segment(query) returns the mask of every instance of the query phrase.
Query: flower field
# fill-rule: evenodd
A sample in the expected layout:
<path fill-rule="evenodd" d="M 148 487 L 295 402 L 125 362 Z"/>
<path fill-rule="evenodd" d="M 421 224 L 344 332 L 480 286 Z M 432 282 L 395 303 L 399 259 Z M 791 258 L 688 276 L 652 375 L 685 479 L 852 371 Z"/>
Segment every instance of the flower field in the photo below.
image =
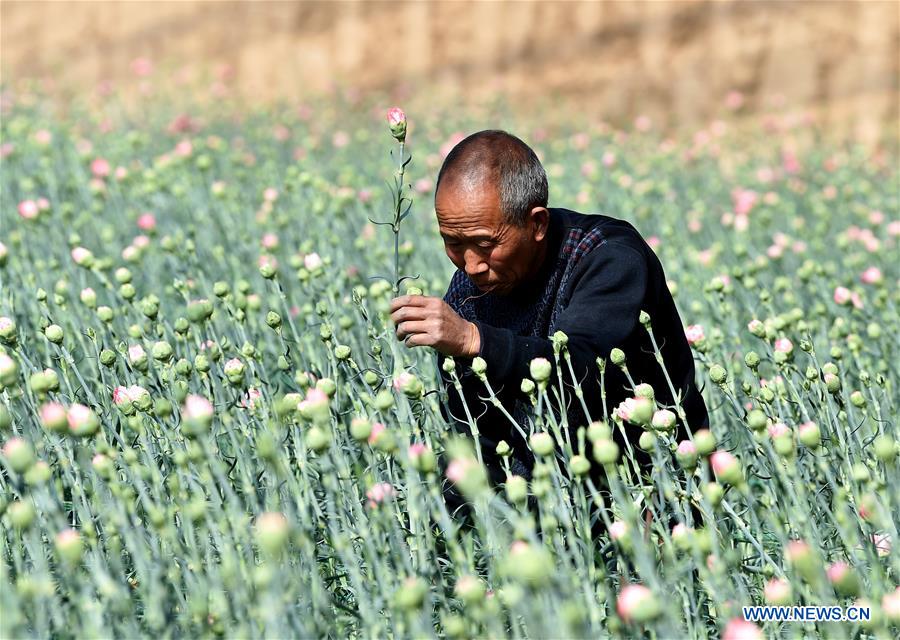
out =
<path fill-rule="evenodd" d="M 385 103 L 350 109 L 326 104 L 240 112 L 211 107 L 194 112 L 149 105 L 139 116 L 77 108 L 62 117 L 33 96 L 7 94 L 3 101 L 0 190 L 0 637 L 397 637 L 630 638 L 895 637 L 900 633 L 898 311 L 900 211 L 895 154 L 825 141 L 813 122 L 776 113 L 738 128 L 727 115 L 686 138 L 662 138 L 645 117 L 623 131 L 601 122 L 544 123 L 452 111 L 410 116 L 405 147 L 390 134 Z M 441 297 L 451 276 L 433 215 L 433 183 L 443 156 L 463 132 L 505 125 L 539 151 L 551 181 L 551 204 L 632 221 L 660 257 L 692 345 L 712 425 L 679 443 L 671 436 L 675 407 L 656 406 L 653 389 L 635 380 L 635 398 L 586 425 L 566 425 L 548 405 L 578 400 L 578 392 L 532 368 L 534 477 L 491 486 L 471 439 L 454 438 L 442 417 L 435 352 L 398 344 L 389 316 L 389 299 L 410 287 Z M 870 606 L 871 619 L 859 623 L 743 622 L 742 605 L 852 605 Z M 442 491 L 451 484 L 472 504 L 468 521 L 450 512 Z M 613 429 L 653 455 L 653 469 L 637 469 L 632 448 L 614 445 Z M 627 365 L 629 354 L 616 352 L 597 369 Z M 556 336 L 558 358 L 566 360 L 565 338 Z M 603 522 L 592 540 L 592 514 Z"/>

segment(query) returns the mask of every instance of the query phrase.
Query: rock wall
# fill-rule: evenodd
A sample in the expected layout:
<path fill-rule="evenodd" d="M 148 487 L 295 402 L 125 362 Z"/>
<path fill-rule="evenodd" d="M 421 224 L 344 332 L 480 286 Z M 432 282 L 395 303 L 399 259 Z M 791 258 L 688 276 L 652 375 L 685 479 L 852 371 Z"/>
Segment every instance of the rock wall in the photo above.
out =
<path fill-rule="evenodd" d="M 645 114 L 664 124 L 689 125 L 705 121 L 721 108 L 723 98 L 732 88 L 744 92 L 750 111 L 780 99 L 792 105 L 817 108 L 829 124 L 869 139 L 900 118 L 900 3 L 892 1 L 824 1 L 516 2 L 112 2 L 21 2 L 5 0 L 0 5 L 0 60 L 5 81 L 28 77 L 51 78 L 59 87 L 92 87 L 103 80 L 119 81 L 129 77 L 131 60 L 140 55 L 174 68 L 186 65 L 228 63 L 237 89 L 253 99 L 292 98 L 328 89 L 336 81 L 363 88 L 390 88 L 402 83 L 416 91 L 440 89 L 475 96 L 503 93 L 526 108 L 547 98 L 562 96 L 614 123 Z"/>

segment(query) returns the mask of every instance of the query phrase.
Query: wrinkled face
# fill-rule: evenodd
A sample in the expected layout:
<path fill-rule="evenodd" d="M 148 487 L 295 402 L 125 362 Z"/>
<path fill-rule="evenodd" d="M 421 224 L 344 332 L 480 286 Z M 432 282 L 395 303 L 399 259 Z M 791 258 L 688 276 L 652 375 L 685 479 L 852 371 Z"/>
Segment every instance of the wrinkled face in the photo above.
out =
<path fill-rule="evenodd" d="M 486 187 L 480 183 L 442 183 L 435 199 L 435 207 L 439 228 L 448 257 L 457 268 L 464 270 L 480 291 L 505 294 L 534 274 L 539 268 L 544 256 L 544 242 L 548 217 L 547 209 L 535 208 L 524 225 L 519 227 L 504 222 L 500 207 L 499 190 L 490 186 Z"/>

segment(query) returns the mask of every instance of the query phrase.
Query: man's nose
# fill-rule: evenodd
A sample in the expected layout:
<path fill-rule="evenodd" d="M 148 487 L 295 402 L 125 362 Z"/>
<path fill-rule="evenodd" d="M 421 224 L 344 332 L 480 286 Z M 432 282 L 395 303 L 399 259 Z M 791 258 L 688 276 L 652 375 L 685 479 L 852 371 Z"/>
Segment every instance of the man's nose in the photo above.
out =
<path fill-rule="evenodd" d="M 478 275 L 488 271 L 488 264 L 475 252 L 470 250 L 465 252 L 464 258 L 465 264 L 465 271 L 467 275 L 472 276 Z"/>

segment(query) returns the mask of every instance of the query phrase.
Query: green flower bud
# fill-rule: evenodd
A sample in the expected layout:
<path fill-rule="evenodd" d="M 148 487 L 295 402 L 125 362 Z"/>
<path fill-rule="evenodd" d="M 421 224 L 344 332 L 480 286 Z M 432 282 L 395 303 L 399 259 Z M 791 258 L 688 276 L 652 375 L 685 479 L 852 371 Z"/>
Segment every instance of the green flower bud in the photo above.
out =
<path fill-rule="evenodd" d="M 648 431 L 643 431 L 639 438 L 638 445 L 642 450 L 650 452 L 654 450 L 656 446 L 657 440 L 656 436 L 652 432 Z"/>
<path fill-rule="evenodd" d="M 710 378 L 712 382 L 718 385 L 724 384 L 727 378 L 727 372 L 722 366 L 718 365 L 713 365 L 709 371 Z"/>
<path fill-rule="evenodd" d="M 10 468 L 17 473 L 22 474 L 31 467 L 35 461 L 35 453 L 33 448 L 30 443 L 19 437 L 13 437 L 5 443 L 2 450 L 2 454 Z"/>
<path fill-rule="evenodd" d="M 755 370 L 758 366 L 760 362 L 760 358 L 758 354 L 754 351 L 750 351 L 745 355 L 744 362 L 751 370 Z"/>
<path fill-rule="evenodd" d="M 615 463 L 618 459 L 619 455 L 619 447 L 614 441 L 606 439 L 601 439 L 593 442 L 593 456 L 596 461 L 603 465 Z"/>
<path fill-rule="evenodd" d="M 273 311 L 269 311 L 266 316 L 266 323 L 270 328 L 277 329 L 281 327 L 282 323 L 282 318 L 277 312 Z"/>
<path fill-rule="evenodd" d="M 889 464 L 893 462 L 897 455 L 897 443 L 889 436 L 884 434 L 877 437 L 873 443 L 874 452 L 878 460 L 886 464 Z"/>
<path fill-rule="evenodd" d="M 212 303 L 205 299 L 196 300 L 189 303 L 186 311 L 188 319 L 193 323 L 198 324 L 210 318 L 214 310 Z"/>
<path fill-rule="evenodd" d="M 530 364 L 530 372 L 531 378 L 537 382 L 546 382 L 550 377 L 552 370 L 552 365 L 546 358 L 534 358 Z"/>
<path fill-rule="evenodd" d="M 389 389 L 383 389 L 377 393 L 374 402 L 374 407 L 380 411 L 388 411 L 394 404 L 394 400 L 393 395 Z"/>
<path fill-rule="evenodd" d="M 546 432 L 539 432 L 532 435 L 529 439 L 529 443 L 532 450 L 539 456 L 548 456 L 552 454 L 555 447 L 555 443 L 552 436 Z"/>
<path fill-rule="evenodd" d="M 119 294 L 123 299 L 131 301 L 136 295 L 136 290 L 134 286 L 129 283 L 124 283 L 119 288 Z"/>
<path fill-rule="evenodd" d="M 574 455 L 569 462 L 569 467 L 576 476 L 585 476 L 589 471 L 591 466 L 589 460 L 585 457 L 581 455 Z"/>
<path fill-rule="evenodd" d="M 858 408 L 863 408 L 867 406 L 867 401 L 864 395 L 859 391 L 853 391 L 850 396 L 850 400 L 853 405 Z"/>
<path fill-rule="evenodd" d="M 193 365 L 196 370 L 205 373 L 209 372 L 210 368 L 210 364 L 209 360 L 205 354 L 197 354 L 194 359 Z"/>
<path fill-rule="evenodd" d="M 262 551 L 270 556 L 277 556 L 287 543 L 290 532 L 290 526 L 284 514 L 275 512 L 268 512 L 259 515 L 256 519 L 254 533 L 257 545 Z"/>
<path fill-rule="evenodd" d="M 55 546 L 61 560 L 70 566 L 78 564 L 81 560 L 83 552 L 83 544 L 81 536 L 78 532 L 72 529 L 66 529 L 55 536 Z"/>
<path fill-rule="evenodd" d="M 428 589 L 424 581 L 417 577 L 409 577 L 404 581 L 399 589 L 395 592 L 394 599 L 396 606 L 400 609 L 410 611 L 415 610 L 421 607 Z"/>
<path fill-rule="evenodd" d="M 452 357 L 448 357 L 443 360 L 442 366 L 442 370 L 446 373 L 451 373 L 455 371 L 456 363 Z"/>
<path fill-rule="evenodd" d="M 587 433 L 588 439 L 592 442 L 598 440 L 607 440 L 612 438 L 612 431 L 610 427 L 606 422 L 600 421 L 593 421 L 588 427 Z"/>
<path fill-rule="evenodd" d="M 527 499 L 528 493 L 527 481 L 522 476 L 513 475 L 508 477 L 505 486 L 505 490 L 508 500 L 515 504 L 523 503 Z"/>
<path fill-rule="evenodd" d="M 528 378 L 523 378 L 520 388 L 521 392 L 527 395 L 531 395 L 535 391 L 536 387 L 535 382 Z"/>
<path fill-rule="evenodd" d="M 497 445 L 495 449 L 496 453 L 502 457 L 506 457 L 511 455 L 512 451 L 511 447 L 505 440 L 501 440 Z"/>
<path fill-rule="evenodd" d="M 475 357 L 472 362 L 471 369 L 477 376 L 481 376 L 485 375 L 487 368 L 487 363 L 483 358 L 479 357 Z"/>
<path fill-rule="evenodd" d="M 116 352 L 110 349 L 106 348 L 101 351 L 99 357 L 101 364 L 107 367 L 112 367 L 116 360 L 117 356 Z"/>
<path fill-rule="evenodd" d="M 230 292 L 230 288 L 227 282 L 222 281 L 218 281 L 214 283 L 213 288 L 214 295 L 220 298 L 227 296 Z"/>
<path fill-rule="evenodd" d="M 610 353 L 610 359 L 613 364 L 617 366 L 624 366 L 625 362 L 625 354 L 621 349 L 617 348 L 613 348 Z"/>
<path fill-rule="evenodd" d="M 63 330 L 60 326 L 55 324 L 51 324 L 45 328 L 44 333 L 47 339 L 51 342 L 55 344 L 62 344 L 64 335 Z"/>
<path fill-rule="evenodd" d="M 372 425 L 370 421 L 361 417 L 357 417 L 352 419 L 350 426 L 350 434 L 356 441 L 363 442 L 367 440 L 371 434 L 372 430 Z"/>
<path fill-rule="evenodd" d="M 169 361 L 173 356 L 174 352 L 170 344 L 164 341 L 158 341 L 152 346 L 151 352 L 154 359 L 163 362 Z"/>
<path fill-rule="evenodd" d="M 704 486 L 703 491 L 704 496 L 714 508 L 719 506 L 724 496 L 724 488 L 718 482 L 709 482 Z"/>
<path fill-rule="evenodd" d="M 694 433 L 693 440 L 698 454 L 705 456 L 709 455 L 715 450 L 717 443 L 713 434 L 707 429 L 701 429 Z"/>
<path fill-rule="evenodd" d="M 101 306 L 97 308 L 97 315 L 100 320 L 105 323 L 110 323 L 114 318 L 114 313 L 113 309 L 107 306 Z"/>
<path fill-rule="evenodd" d="M 24 530 L 31 526 L 35 517 L 35 510 L 33 504 L 29 501 L 17 501 L 10 504 L 7 511 L 10 521 L 14 528 L 18 530 Z"/>
<path fill-rule="evenodd" d="M 178 317 L 173 324 L 174 331 L 180 335 L 185 335 L 189 330 L 189 321 L 183 317 Z"/>
<path fill-rule="evenodd" d="M 313 452 L 320 453 L 327 449 L 330 444 L 331 439 L 329 433 L 324 429 L 317 426 L 312 426 L 306 434 L 305 441 L 306 444 Z"/>
<path fill-rule="evenodd" d="M 38 460 L 25 473 L 24 478 L 27 485 L 36 487 L 46 484 L 52 478 L 52 473 L 48 464 L 42 460 Z"/>

